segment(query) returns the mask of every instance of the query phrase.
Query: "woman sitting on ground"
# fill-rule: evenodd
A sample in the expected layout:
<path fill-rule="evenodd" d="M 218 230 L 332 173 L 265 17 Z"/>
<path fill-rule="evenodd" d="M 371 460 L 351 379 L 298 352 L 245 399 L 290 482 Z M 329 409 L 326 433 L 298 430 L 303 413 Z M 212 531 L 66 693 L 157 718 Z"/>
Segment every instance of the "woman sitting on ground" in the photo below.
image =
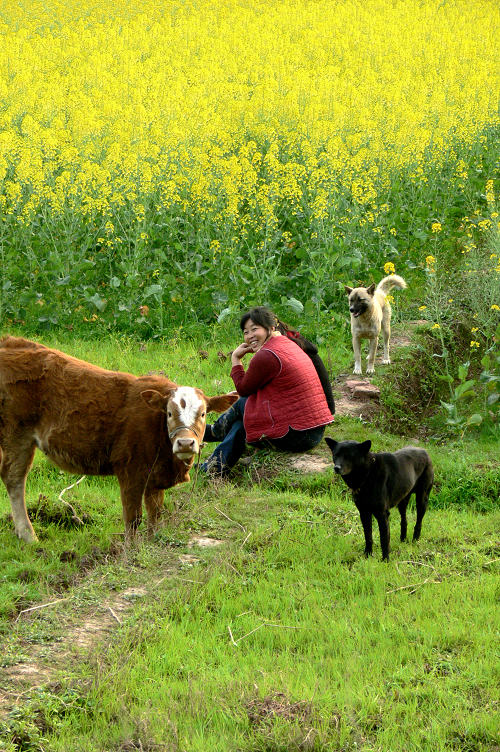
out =
<path fill-rule="evenodd" d="M 240 397 L 232 407 L 220 416 L 214 424 L 206 426 L 204 441 L 220 441 L 214 452 L 201 467 L 210 473 L 226 475 L 244 452 L 246 442 L 255 446 L 271 445 L 280 450 L 303 452 L 315 447 L 323 437 L 325 426 L 334 420 L 319 376 L 311 359 L 293 337 L 284 336 L 276 329 L 278 322 L 272 311 L 264 307 L 255 307 L 243 315 L 239 323 L 245 340 L 233 351 L 231 376 Z M 249 353 L 254 355 L 246 371 L 240 361 Z M 334 406 L 330 387 L 330 405 Z"/>

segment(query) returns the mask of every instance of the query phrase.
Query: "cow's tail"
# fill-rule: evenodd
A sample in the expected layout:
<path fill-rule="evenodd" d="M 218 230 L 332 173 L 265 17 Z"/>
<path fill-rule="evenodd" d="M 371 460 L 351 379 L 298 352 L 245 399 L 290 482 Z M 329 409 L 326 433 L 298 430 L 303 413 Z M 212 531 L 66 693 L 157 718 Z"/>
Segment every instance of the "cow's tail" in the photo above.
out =
<path fill-rule="evenodd" d="M 404 289 L 408 286 L 402 277 L 398 275 L 389 275 L 382 279 L 379 283 L 376 288 L 377 292 L 381 292 L 386 296 L 393 288 Z"/>

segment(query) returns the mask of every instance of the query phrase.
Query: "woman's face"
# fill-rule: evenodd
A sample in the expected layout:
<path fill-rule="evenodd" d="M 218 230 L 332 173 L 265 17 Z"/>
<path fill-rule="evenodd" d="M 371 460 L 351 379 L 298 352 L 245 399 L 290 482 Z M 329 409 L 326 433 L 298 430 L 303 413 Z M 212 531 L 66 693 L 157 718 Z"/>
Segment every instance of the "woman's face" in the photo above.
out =
<path fill-rule="evenodd" d="M 251 349 L 255 354 L 269 338 L 271 334 L 268 330 L 250 319 L 248 319 L 244 326 L 243 333 L 245 342 Z"/>

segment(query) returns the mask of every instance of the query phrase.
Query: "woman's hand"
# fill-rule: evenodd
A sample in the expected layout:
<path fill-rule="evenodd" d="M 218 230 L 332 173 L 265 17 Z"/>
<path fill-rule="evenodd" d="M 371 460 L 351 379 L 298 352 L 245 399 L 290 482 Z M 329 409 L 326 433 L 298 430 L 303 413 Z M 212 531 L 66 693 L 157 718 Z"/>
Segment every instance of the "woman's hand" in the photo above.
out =
<path fill-rule="evenodd" d="M 233 351 L 231 357 L 231 361 L 233 366 L 240 365 L 241 359 L 247 354 L 253 352 L 252 348 L 248 344 L 243 342 Z"/>

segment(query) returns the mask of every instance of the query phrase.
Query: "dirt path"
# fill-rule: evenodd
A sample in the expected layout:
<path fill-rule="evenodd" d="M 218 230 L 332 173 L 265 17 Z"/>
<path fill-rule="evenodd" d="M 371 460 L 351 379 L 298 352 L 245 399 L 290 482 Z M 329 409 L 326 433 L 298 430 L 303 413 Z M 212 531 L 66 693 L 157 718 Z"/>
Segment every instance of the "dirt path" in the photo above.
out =
<path fill-rule="evenodd" d="M 6 652 L 3 657 L 4 667 L 0 668 L 0 722 L 6 720 L 10 711 L 17 706 L 22 706 L 23 701 L 39 688 L 53 686 L 69 664 L 82 656 L 88 657 L 97 644 L 104 650 L 107 642 L 112 639 L 115 629 L 124 623 L 138 601 L 152 596 L 162 582 L 168 577 L 182 580 L 192 567 L 202 560 L 204 549 L 222 545 L 223 541 L 206 535 L 193 536 L 186 545 L 191 552 L 172 556 L 162 569 L 160 576 L 148 580 L 147 586 L 143 585 L 144 571 L 142 566 L 127 562 L 130 581 L 136 584 L 116 592 L 109 592 L 106 598 L 96 601 L 91 594 L 93 584 L 84 579 L 80 586 L 76 586 L 67 597 L 55 598 L 20 612 L 12 625 L 12 633 L 7 640 Z M 103 585 L 106 578 L 105 573 L 97 585 Z M 120 556 L 127 557 L 127 553 L 123 551 Z"/>

